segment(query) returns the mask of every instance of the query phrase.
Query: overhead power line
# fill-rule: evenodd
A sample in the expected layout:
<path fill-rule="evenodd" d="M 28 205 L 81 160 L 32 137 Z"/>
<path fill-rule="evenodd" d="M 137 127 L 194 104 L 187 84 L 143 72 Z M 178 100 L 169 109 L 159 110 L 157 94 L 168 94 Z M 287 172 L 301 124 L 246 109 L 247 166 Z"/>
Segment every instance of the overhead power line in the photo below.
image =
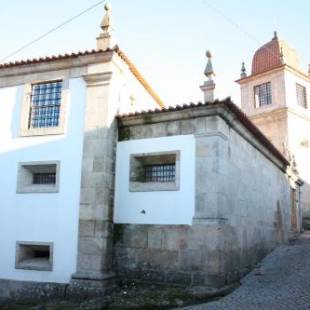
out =
<path fill-rule="evenodd" d="M 46 37 L 52 33 L 58 30 L 64 26 L 70 23 L 76 19 L 97 7 L 106 1 L 107 0 L 102 0 L 84 10 L 78 14 L 72 17 L 60 24 L 54 27 L 38 37 L 22 46 L 9 54 L 0 60 L 1 63 L 5 62 L 7 59 L 17 54 L 23 50 L 27 48 Z"/>
<path fill-rule="evenodd" d="M 240 31 L 244 34 L 249 38 L 257 43 L 259 44 L 257 45 L 263 46 L 264 44 L 257 39 L 257 38 L 247 31 L 239 24 L 229 17 L 216 7 L 209 2 L 211 1 L 205 0 L 206 5 L 215 12 Z M 264 48 L 266 49 L 272 54 L 277 57 L 279 55 L 277 55 L 269 48 L 265 46 Z"/>

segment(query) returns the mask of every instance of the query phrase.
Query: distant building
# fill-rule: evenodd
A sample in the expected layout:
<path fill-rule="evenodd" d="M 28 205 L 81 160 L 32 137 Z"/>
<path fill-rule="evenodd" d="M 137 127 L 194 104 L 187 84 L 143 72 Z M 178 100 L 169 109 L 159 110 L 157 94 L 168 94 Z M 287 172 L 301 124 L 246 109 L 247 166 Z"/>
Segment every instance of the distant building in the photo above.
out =
<path fill-rule="evenodd" d="M 300 69 L 299 58 L 295 50 L 288 46 L 286 42 L 278 38 L 277 33 L 275 33 L 273 39 L 264 45 L 256 51 L 253 57 L 251 74 L 247 76 L 243 65 L 241 75 L 241 79 L 237 81 L 240 85 L 241 89 L 241 102 L 242 110 L 248 115 L 251 120 L 282 153 L 294 163 L 304 184 L 302 188 L 301 204 L 303 212 L 304 223 L 305 227 L 310 227 L 310 169 L 309 161 L 310 155 L 310 112 L 309 108 L 310 100 L 310 70 L 307 74 Z"/>
<path fill-rule="evenodd" d="M 237 280 L 265 255 L 277 245 L 287 241 L 291 234 L 300 231 L 298 210 L 296 204 L 301 183 L 293 165 L 287 159 L 230 100 L 214 101 L 215 81 L 210 52 L 207 52 L 206 80 L 201 87 L 206 102 L 173 108 L 164 108 L 164 104 L 128 58 L 113 41 L 111 25 L 111 7 L 106 5 L 96 50 L 24 61 L 0 65 L 0 195 L 1 199 L 0 208 L 0 297 L 34 295 L 99 294 L 113 287 L 118 277 L 187 285 L 222 286 Z M 267 83 L 263 102 L 270 100 L 269 90 L 274 88 Z M 245 82 L 251 78 L 244 78 L 240 83 Z M 259 87 L 258 94 L 264 93 Z"/>

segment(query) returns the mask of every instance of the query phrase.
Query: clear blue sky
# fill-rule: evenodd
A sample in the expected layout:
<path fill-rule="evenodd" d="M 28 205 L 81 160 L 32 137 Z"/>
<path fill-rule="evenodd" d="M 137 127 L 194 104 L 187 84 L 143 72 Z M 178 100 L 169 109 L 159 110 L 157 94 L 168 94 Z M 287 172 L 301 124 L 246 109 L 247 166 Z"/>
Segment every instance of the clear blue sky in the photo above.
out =
<path fill-rule="evenodd" d="M 239 102 L 239 87 L 233 82 L 239 77 L 241 62 L 245 61 L 249 73 L 252 55 L 259 46 L 272 38 L 274 28 L 278 31 L 279 36 L 289 42 L 299 53 L 303 70 L 307 70 L 306 64 L 310 62 L 310 41 L 309 37 L 310 21 L 310 0 L 262 0 L 258 1 L 224 0 L 195 0 L 189 1 L 165 0 L 111 0 L 116 38 L 119 45 L 134 62 L 153 87 L 169 106 L 192 101 L 196 102 L 202 99 L 199 87 L 204 78 L 205 54 L 206 49 L 210 49 L 213 53 L 214 68 L 216 72 L 218 96 L 222 98 L 231 95 L 235 101 Z M 97 0 L 55 0 L 51 1 L 33 0 L 11 0 L 3 3 L 0 13 L 0 38 L 1 42 L 0 59 L 34 38 L 97 2 Z M 96 38 L 100 31 L 99 26 L 103 13 L 103 4 L 92 11 L 15 56 L 12 60 L 95 48 Z"/>

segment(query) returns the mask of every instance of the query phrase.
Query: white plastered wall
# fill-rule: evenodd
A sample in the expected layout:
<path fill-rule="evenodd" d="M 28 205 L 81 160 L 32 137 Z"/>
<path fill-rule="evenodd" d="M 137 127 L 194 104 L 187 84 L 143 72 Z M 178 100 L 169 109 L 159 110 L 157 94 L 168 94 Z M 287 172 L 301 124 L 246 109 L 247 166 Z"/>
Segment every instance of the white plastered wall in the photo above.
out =
<path fill-rule="evenodd" d="M 241 105 L 242 109 L 248 116 L 252 116 L 279 108 L 284 107 L 286 103 L 285 90 L 285 85 L 284 70 L 278 70 L 273 72 L 268 72 L 259 76 L 255 78 L 254 77 L 247 82 L 241 83 Z M 272 104 L 264 106 L 257 108 L 255 106 L 254 87 L 267 82 L 271 82 L 272 96 Z"/>
<path fill-rule="evenodd" d="M 309 116 L 310 116 L 309 107 L 308 109 L 304 109 L 303 107 L 298 106 L 297 100 L 296 83 L 297 83 L 305 87 L 306 87 L 307 94 L 307 98 L 308 108 L 310 104 L 310 78 L 308 79 L 305 78 L 286 69 L 285 74 L 285 93 L 287 105 L 289 107 L 297 108 L 300 112 L 305 113 Z"/>
<path fill-rule="evenodd" d="M 85 100 L 85 84 L 82 78 L 69 80 L 69 100 L 66 113 L 65 135 L 26 137 L 19 137 L 20 113 L 24 90 L 24 85 L 0 89 L 0 198 L 0 279 L 7 279 L 31 281 L 68 283 L 76 268 L 78 225 L 83 133 L 84 110 Z M 28 194 L 16 194 L 18 162 L 60 161 L 60 193 Z M 41 271 L 19 270 L 15 269 L 15 251 L 16 241 L 54 242 L 53 271 Z"/>
<path fill-rule="evenodd" d="M 160 109 L 159 105 L 144 87 L 137 79 L 129 69 L 127 65 L 118 56 L 114 56 L 112 64 L 114 68 L 114 74 L 112 82 L 112 100 L 115 104 L 118 114 L 124 114 L 149 110 Z"/>
<path fill-rule="evenodd" d="M 116 175 L 116 187 L 115 198 L 114 221 L 116 223 L 145 224 L 180 224 L 191 225 L 194 214 L 195 192 L 195 139 L 193 135 L 177 136 L 135 140 L 119 142 L 117 148 Z M 169 151 L 180 151 L 180 190 L 174 191 L 130 192 L 129 187 L 130 154 L 134 154 L 164 152 Z M 145 213 L 141 213 L 144 209 Z"/>

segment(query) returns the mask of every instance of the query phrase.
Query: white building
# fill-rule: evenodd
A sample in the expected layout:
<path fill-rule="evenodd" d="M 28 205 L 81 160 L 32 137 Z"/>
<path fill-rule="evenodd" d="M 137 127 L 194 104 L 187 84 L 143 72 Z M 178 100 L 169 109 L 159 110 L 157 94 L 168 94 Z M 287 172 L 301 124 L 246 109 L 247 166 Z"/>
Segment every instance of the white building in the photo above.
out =
<path fill-rule="evenodd" d="M 118 276 L 188 285 L 207 285 L 220 286 L 237 280 L 276 245 L 287 241 L 291 234 L 299 231 L 296 199 L 291 199 L 292 193 L 300 191 L 298 178 L 285 157 L 229 99 L 213 102 L 214 81 L 211 54 L 207 52 L 208 62 L 205 72 L 208 79 L 201 87 L 208 102 L 163 110 L 164 104 L 123 52 L 114 43 L 111 34 L 111 6 L 105 5 L 106 13 L 101 25 L 102 31 L 97 40 L 97 49 L 82 53 L 49 57 L 0 65 L 0 198 L 0 297 L 14 292 L 15 296 L 51 291 L 55 294 L 90 292 L 99 293 L 112 286 Z M 251 100 L 243 89 L 243 103 Z"/>
<path fill-rule="evenodd" d="M 75 272 L 78 277 L 99 277 L 107 262 L 103 261 L 102 255 L 88 255 L 89 251 L 94 253 L 110 247 L 110 239 L 106 234 L 107 226 L 111 225 L 111 221 L 114 181 L 114 150 L 116 142 L 116 125 L 115 116 L 119 113 L 126 113 L 163 106 L 162 102 L 134 65 L 120 49 L 114 45 L 110 32 L 110 7 L 106 6 L 107 11 L 101 26 L 102 32 L 97 41 L 98 49 L 75 54 L 55 56 L 0 65 L 0 169 L 1 173 L 0 182 L 0 243 L 1 247 L 0 264 L 0 278 L 11 280 L 68 283 Z"/>

